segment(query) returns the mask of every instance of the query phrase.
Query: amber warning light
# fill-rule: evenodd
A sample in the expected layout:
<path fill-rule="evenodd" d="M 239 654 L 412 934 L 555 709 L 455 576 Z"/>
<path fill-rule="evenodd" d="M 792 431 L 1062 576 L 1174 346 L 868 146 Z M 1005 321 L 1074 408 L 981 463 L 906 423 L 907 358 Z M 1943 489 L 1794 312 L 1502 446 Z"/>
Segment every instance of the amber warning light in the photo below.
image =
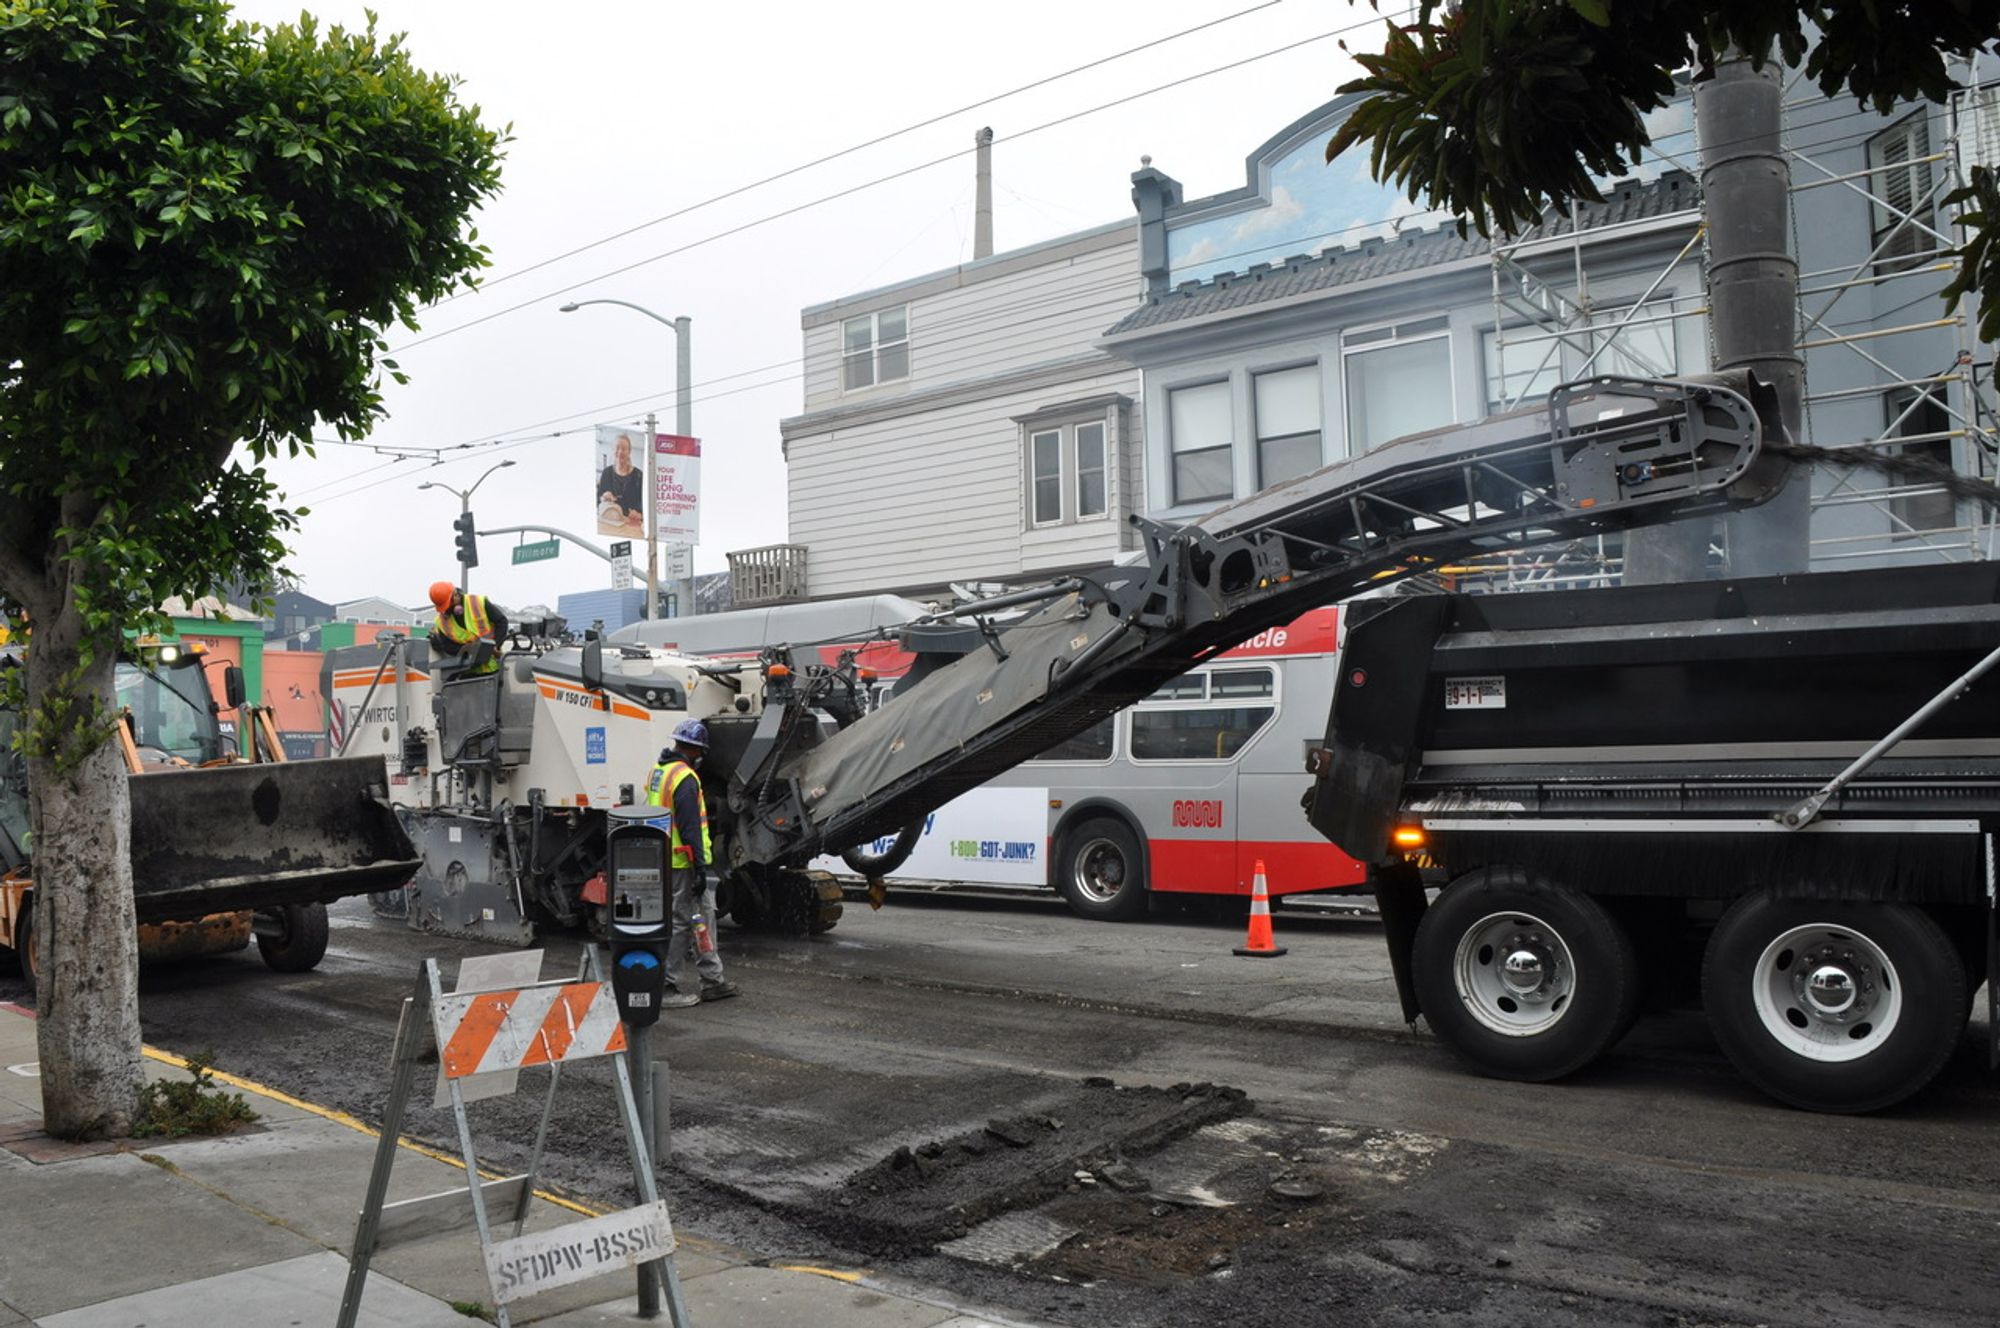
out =
<path fill-rule="evenodd" d="M 1392 833 L 1392 842 L 1395 847 L 1406 851 L 1422 848 L 1426 842 L 1426 836 L 1423 826 L 1414 824 L 1398 825 Z"/>

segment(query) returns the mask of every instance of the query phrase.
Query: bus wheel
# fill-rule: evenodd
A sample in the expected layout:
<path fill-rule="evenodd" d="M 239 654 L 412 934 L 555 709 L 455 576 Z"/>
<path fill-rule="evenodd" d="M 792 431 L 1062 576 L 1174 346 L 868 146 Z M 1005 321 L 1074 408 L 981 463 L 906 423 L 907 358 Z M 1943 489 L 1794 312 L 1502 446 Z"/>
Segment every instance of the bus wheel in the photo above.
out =
<path fill-rule="evenodd" d="M 1568 1076 L 1600 1055 L 1629 1028 L 1638 1006 L 1640 989 L 1638 957 L 1629 936 L 1601 905 L 1585 895 L 1511 866 L 1476 870 L 1447 887 L 1422 918 L 1413 945 L 1414 979 L 1422 1010 L 1437 1036 L 1481 1072 L 1494 1078 L 1538 1082 Z"/>
<path fill-rule="evenodd" d="M 1143 913 L 1146 903 L 1145 861 L 1138 839 L 1124 822 L 1109 817 L 1085 821 L 1065 835 L 1057 886 L 1073 910 L 1083 916 L 1103 920 L 1125 920 Z"/>
<path fill-rule="evenodd" d="M 1938 1074 L 1962 1037 L 1968 1008 L 1967 974 L 1960 956 L 1939 924 L 1924 911 L 1904 904 L 1788 898 L 1761 891 L 1738 900 L 1717 925 L 1703 958 L 1703 999 L 1716 1040 L 1743 1077 L 1767 1094 L 1798 1108 L 1849 1114 L 1883 1109 L 1916 1093 Z"/>
<path fill-rule="evenodd" d="M 329 937 L 329 924 L 325 904 L 315 903 L 307 905 L 289 905 L 260 912 L 254 920 L 255 937 L 260 953 L 268 967 L 277 972 L 289 973 L 306 972 L 317 966 L 326 953 Z"/>

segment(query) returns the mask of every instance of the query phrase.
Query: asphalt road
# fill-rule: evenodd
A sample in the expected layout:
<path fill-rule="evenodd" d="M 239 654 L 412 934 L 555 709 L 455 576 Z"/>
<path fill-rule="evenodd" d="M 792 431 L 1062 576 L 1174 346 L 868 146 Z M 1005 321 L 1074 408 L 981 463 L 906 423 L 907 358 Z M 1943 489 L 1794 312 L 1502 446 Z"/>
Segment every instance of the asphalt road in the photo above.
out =
<path fill-rule="evenodd" d="M 2000 1320 L 2000 1078 L 1988 1076 L 1972 1034 L 1936 1088 L 1893 1112 L 1862 1118 L 1812 1116 L 1774 1105 L 1737 1081 L 1695 1016 L 1649 1020 L 1601 1063 L 1562 1086 L 1513 1085 L 1475 1078 L 1400 1020 L 1375 925 L 1278 914 L 1283 959 L 1234 958 L 1240 922 L 1201 916 L 1094 925 L 1044 900 L 902 898 L 878 914 L 852 901 L 839 929 L 810 943 L 723 929 L 724 956 L 744 998 L 666 1014 L 660 1037 L 673 1072 L 675 1166 L 667 1183 L 677 1222 L 773 1257 L 860 1264 L 1030 1318 L 1075 1325 L 1235 1324 L 1780 1324 L 1989 1325 Z M 412 933 L 353 902 L 336 907 L 332 951 L 313 974 L 277 975 L 249 954 L 148 970 L 141 987 L 148 1041 L 183 1054 L 213 1047 L 223 1068 L 365 1118 L 379 1118 L 396 1015 L 426 955 L 454 965 L 479 947 Z M 577 1194 L 618 1203 L 629 1180 L 602 1070 L 564 1074 L 545 1176 Z M 472 1108 L 482 1155 L 503 1166 L 526 1157 L 545 1082 L 529 1075 L 518 1095 Z M 441 1143 L 453 1138 L 448 1114 L 423 1107 L 408 1128 Z M 1121 1153 L 1139 1182 L 1126 1194 L 1091 1171 Z M 577 944 L 552 941 L 545 973 L 574 972 Z"/>

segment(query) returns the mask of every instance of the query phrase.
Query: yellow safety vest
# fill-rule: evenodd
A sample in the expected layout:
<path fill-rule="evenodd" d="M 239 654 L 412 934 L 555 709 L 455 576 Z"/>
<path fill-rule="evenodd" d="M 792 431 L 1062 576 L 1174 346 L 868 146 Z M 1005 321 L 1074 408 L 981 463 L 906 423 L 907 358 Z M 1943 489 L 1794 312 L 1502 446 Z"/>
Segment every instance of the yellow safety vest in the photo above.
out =
<path fill-rule="evenodd" d="M 453 618 L 446 611 L 438 614 L 433 632 L 460 646 L 468 646 L 491 635 L 491 623 L 488 614 L 486 597 L 479 595 L 467 594 L 462 597 L 462 619 Z M 496 650 L 495 656 L 481 666 L 468 670 L 469 674 L 482 675 L 497 671 L 499 664 Z"/>
<path fill-rule="evenodd" d="M 714 859 L 704 792 L 694 769 L 684 761 L 675 760 L 654 766 L 648 780 L 647 805 L 672 807 L 673 794 L 685 779 L 695 778 L 704 862 L 713 863 Z M 671 822 L 671 865 L 677 869 L 694 865 L 692 852 L 683 838 L 683 829 L 676 817 Z"/>

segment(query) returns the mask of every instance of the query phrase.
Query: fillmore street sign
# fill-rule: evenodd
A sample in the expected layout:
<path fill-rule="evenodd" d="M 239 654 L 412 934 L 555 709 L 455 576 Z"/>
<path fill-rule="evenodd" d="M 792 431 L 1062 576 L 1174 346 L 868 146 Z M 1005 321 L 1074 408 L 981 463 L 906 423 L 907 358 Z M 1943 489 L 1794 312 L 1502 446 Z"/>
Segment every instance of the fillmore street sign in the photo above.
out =
<path fill-rule="evenodd" d="M 560 540 L 552 538 L 546 540 L 521 543 L 514 547 L 511 562 L 515 565 L 557 558 L 560 551 Z"/>

